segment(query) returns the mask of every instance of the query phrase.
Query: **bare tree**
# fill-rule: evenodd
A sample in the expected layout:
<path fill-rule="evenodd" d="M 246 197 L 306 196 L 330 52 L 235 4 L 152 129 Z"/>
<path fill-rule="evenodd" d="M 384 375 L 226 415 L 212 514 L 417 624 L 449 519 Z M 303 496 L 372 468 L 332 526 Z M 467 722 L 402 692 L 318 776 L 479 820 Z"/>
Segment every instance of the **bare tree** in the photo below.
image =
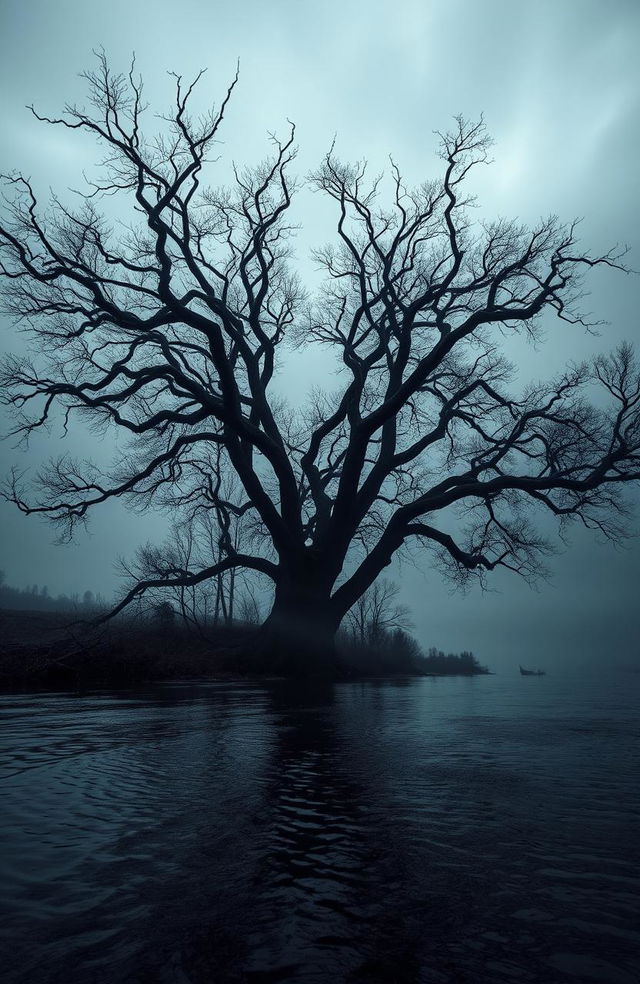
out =
<path fill-rule="evenodd" d="M 256 585 L 250 582 L 258 575 L 250 570 L 221 567 L 220 571 L 204 581 L 188 583 L 181 577 L 186 571 L 202 569 L 213 560 L 219 564 L 232 554 L 237 554 L 242 545 L 251 544 L 252 538 L 243 517 L 229 514 L 219 502 L 210 508 L 201 505 L 194 509 L 185 509 L 180 519 L 172 524 L 167 541 L 160 545 L 148 544 L 138 549 L 132 562 L 123 559 L 120 566 L 123 574 L 134 587 L 142 581 L 158 582 L 158 587 L 146 591 L 153 606 L 161 594 L 171 596 L 184 624 L 193 628 L 202 636 L 206 627 L 233 624 L 238 591 L 241 597 L 241 620 L 248 621 L 243 614 L 245 610 L 253 612 L 252 622 L 259 607 L 255 597 Z M 225 483 L 228 490 L 234 485 L 231 479 Z"/>
<path fill-rule="evenodd" d="M 255 585 L 248 581 L 243 587 L 240 597 L 238 609 L 239 615 L 239 620 L 246 625 L 259 625 L 262 619 L 260 599 L 256 591 Z"/>
<path fill-rule="evenodd" d="M 352 637 L 359 645 L 373 647 L 380 643 L 385 636 L 395 630 L 406 630 L 413 626 L 408 606 L 397 602 L 400 591 L 399 585 L 384 579 L 377 581 L 361 595 L 347 615 L 346 622 L 350 628 Z"/>
<path fill-rule="evenodd" d="M 254 168 L 236 169 L 232 188 L 217 189 L 204 184 L 235 80 L 217 109 L 195 120 L 188 111 L 195 84 L 175 77 L 175 102 L 156 136 L 144 135 L 143 85 L 133 73 L 114 75 L 100 53 L 96 70 L 87 73 L 91 108 L 68 107 L 62 117 L 37 119 L 97 138 L 105 149 L 102 180 L 90 184 L 76 209 L 57 198 L 43 215 L 30 182 L 19 174 L 6 177 L 6 216 L 0 228 L 0 259 L 6 309 L 38 337 L 41 359 L 9 358 L 3 374 L 5 398 L 18 414 L 17 431 L 27 436 L 62 413 L 65 426 L 76 413 L 131 435 L 131 452 L 105 472 L 64 457 L 38 476 L 32 497 L 16 472 L 4 493 L 25 513 L 44 513 L 71 531 L 94 507 L 112 498 L 223 508 L 229 515 L 246 516 L 257 530 L 253 550 L 228 549 L 222 557 L 138 581 L 117 608 L 152 588 L 196 585 L 233 569 L 255 570 L 274 581 L 274 605 L 261 630 L 265 649 L 289 652 L 292 660 L 325 661 L 340 621 L 404 545 L 419 544 L 459 580 L 502 567 L 533 578 L 547 546 L 533 525 L 536 508 L 615 536 L 620 530 L 621 486 L 640 477 L 640 378 L 628 345 L 592 364 L 573 364 L 552 381 L 509 392 L 511 368 L 499 350 L 505 334 L 532 333 L 546 311 L 564 326 L 587 324 L 578 309 L 582 273 L 597 265 L 622 269 L 619 249 L 594 257 L 579 251 L 575 227 L 550 218 L 531 229 L 510 221 L 474 221 L 465 184 L 472 169 L 486 161 L 489 142 L 482 124 L 458 119 L 452 132 L 441 135 L 441 176 L 411 190 L 391 162 L 389 208 L 379 206 L 385 182 L 367 179 L 365 164 L 342 165 L 331 150 L 309 181 L 336 205 L 337 243 L 316 251 L 327 282 L 310 301 L 289 266 L 294 127 L 283 142 L 273 136 L 271 157 Z M 339 361 L 341 390 L 315 398 L 305 414 L 293 414 L 272 396 L 274 372 L 287 337 L 297 344 L 332 345 Z M 132 218 L 128 229 L 111 226 L 98 207 L 110 195 L 127 200 Z M 237 478 L 237 496 L 226 497 L 219 477 L 228 470 Z M 588 402 L 597 383 L 608 400 Z"/>

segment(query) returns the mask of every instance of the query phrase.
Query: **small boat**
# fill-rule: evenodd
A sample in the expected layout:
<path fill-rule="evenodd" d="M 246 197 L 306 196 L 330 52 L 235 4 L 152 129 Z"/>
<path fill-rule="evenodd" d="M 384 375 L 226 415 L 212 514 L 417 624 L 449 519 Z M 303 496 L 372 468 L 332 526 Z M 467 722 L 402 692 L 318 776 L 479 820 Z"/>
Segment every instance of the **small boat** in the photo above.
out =
<path fill-rule="evenodd" d="M 524 676 L 541 676 L 546 675 L 546 672 L 542 670 L 536 670 L 526 669 L 520 666 L 520 674 Z"/>

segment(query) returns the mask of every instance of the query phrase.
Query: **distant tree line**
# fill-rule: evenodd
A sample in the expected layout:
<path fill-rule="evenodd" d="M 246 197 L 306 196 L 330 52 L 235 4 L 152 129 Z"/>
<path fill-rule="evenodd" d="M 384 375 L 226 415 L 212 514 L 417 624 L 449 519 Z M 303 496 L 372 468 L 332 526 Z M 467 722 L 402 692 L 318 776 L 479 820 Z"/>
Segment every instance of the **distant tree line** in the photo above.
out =
<path fill-rule="evenodd" d="M 423 667 L 425 672 L 446 675 L 456 674 L 465 675 L 488 674 L 489 670 L 486 666 L 482 666 L 472 652 L 464 651 L 459 654 L 446 654 L 432 646 L 423 660 Z"/>
<path fill-rule="evenodd" d="M 469 676 L 489 673 L 488 667 L 482 665 L 471 652 L 464 651 L 459 654 L 448 654 L 431 647 L 425 655 L 416 639 L 404 630 L 398 628 L 381 633 L 374 646 L 360 645 L 353 635 L 341 634 L 337 640 L 348 665 L 359 673 L 383 674 L 452 675 L 462 675 Z"/>
<path fill-rule="evenodd" d="M 392 582 L 383 580 L 375 583 L 357 602 L 348 614 L 339 633 L 338 645 L 348 665 L 360 673 L 392 673 L 452 675 L 475 675 L 489 672 L 470 651 L 448 655 L 432 646 L 425 654 L 416 639 L 407 631 L 412 625 L 409 609 L 396 601 L 400 588 Z M 208 606 L 203 585 L 200 592 L 182 590 L 172 601 L 156 599 L 150 592 L 146 604 L 140 606 L 137 617 L 149 618 L 164 629 L 180 624 L 202 636 L 218 629 L 259 623 L 261 619 L 260 601 L 252 585 L 245 584 L 235 613 L 233 607 L 233 585 L 227 587 L 227 604 L 220 607 L 219 600 L 224 591 L 220 585 L 213 595 L 213 603 Z M 50 595 L 47 586 L 29 585 L 21 589 L 6 584 L 4 571 L 0 570 L 0 610 L 79 612 L 98 614 L 105 611 L 106 605 L 101 596 L 88 589 L 81 593 Z"/>
<path fill-rule="evenodd" d="M 409 610 L 405 605 L 397 603 L 400 588 L 391 581 L 382 580 L 374 583 L 357 601 L 344 620 L 338 639 L 338 645 L 348 664 L 359 672 L 455 675 L 473 675 L 489 673 L 488 669 L 480 664 L 473 654 L 465 651 L 460 654 L 446 654 L 432 646 L 425 655 L 417 640 L 407 630 L 413 626 Z"/>
<path fill-rule="evenodd" d="M 464 651 L 459 654 L 447 653 L 432 647 L 425 653 L 416 639 L 409 631 L 413 624 L 408 606 L 398 603 L 399 585 L 387 580 L 376 581 L 354 605 L 344 620 L 337 639 L 338 648 L 348 666 L 360 674 L 476 675 L 490 672 L 470 651 Z M 165 630 L 180 624 L 203 637 L 214 639 L 218 630 L 258 625 L 262 618 L 260 598 L 253 584 L 246 582 L 240 596 L 239 604 L 233 609 L 233 585 L 218 587 L 214 594 L 210 592 L 210 585 L 198 585 L 186 593 L 183 589 L 170 600 L 151 593 L 139 608 L 139 615 L 155 622 Z M 228 605 L 219 610 L 218 598 L 227 591 Z M 215 597 L 216 605 L 210 604 Z M 207 604 L 207 593 L 211 596 Z"/>
<path fill-rule="evenodd" d="M 70 595 L 60 594 L 53 596 L 49 594 L 49 590 L 46 585 L 40 586 L 36 584 L 29 585 L 23 588 L 18 588 L 8 585 L 5 581 L 5 572 L 0 570 L 0 609 L 15 610 L 60 611 L 64 612 L 81 610 L 98 612 L 105 608 L 105 603 L 101 596 L 88 589 L 81 594 L 77 592 Z"/>

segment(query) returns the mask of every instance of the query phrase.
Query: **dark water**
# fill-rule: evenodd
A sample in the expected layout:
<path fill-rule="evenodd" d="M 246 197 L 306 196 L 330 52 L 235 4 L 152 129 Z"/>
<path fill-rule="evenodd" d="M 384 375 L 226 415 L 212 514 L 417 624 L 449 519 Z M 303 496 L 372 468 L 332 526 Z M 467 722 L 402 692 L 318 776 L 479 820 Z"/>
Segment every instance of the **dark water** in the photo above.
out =
<path fill-rule="evenodd" d="M 3 745 L 1 760 L 0 879 L 3 980 L 12 984 L 263 982 L 514 982 L 635 984 L 640 978 L 640 677 L 629 674 L 605 680 L 504 676 L 339 685 L 313 697 L 288 685 L 173 685 L 139 692 L 0 697 Z"/>

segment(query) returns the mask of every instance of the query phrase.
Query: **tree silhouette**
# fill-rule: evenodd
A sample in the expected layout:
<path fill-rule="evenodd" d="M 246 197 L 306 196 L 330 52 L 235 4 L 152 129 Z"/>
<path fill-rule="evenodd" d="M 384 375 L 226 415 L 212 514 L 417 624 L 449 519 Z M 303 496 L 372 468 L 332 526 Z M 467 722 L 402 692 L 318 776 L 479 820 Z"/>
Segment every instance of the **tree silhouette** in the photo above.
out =
<path fill-rule="evenodd" d="M 398 585 L 385 579 L 379 579 L 359 597 L 346 616 L 353 640 L 363 646 L 376 647 L 384 637 L 390 636 L 392 630 L 403 630 L 412 627 L 412 619 L 408 607 L 397 602 L 400 590 Z"/>
<path fill-rule="evenodd" d="M 132 586 L 117 609 L 150 588 L 195 585 L 237 567 L 257 571 L 274 581 L 274 605 L 261 630 L 264 647 L 298 660 L 326 660 L 340 621 L 404 545 L 423 545 L 459 580 L 503 567 L 532 578 L 548 545 L 531 524 L 537 507 L 564 522 L 576 519 L 611 536 L 620 534 L 621 486 L 640 477 L 640 380 L 629 346 L 589 364 L 571 365 L 552 382 L 531 384 L 516 396 L 506 388 L 512 370 L 499 348 L 505 334 L 532 333 L 546 311 L 565 324 L 586 325 L 578 307 L 582 273 L 597 265 L 621 268 L 621 250 L 594 257 L 580 252 L 574 228 L 551 217 L 531 229 L 507 220 L 474 222 L 465 183 L 472 169 L 486 161 L 489 143 L 483 124 L 458 119 L 452 132 L 441 135 L 441 178 L 408 190 L 394 161 L 390 164 L 390 207 L 379 207 L 384 179 L 368 180 L 365 164 L 344 165 L 331 149 L 309 182 L 335 204 L 338 238 L 314 254 L 327 275 L 321 291 L 310 301 L 290 267 L 293 127 L 283 142 L 272 136 L 272 156 L 254 168 L 236 168 L 233 187 L 218 189 L 204 183 L 236 79 L 217 108 L 195 120 L 188 111 L 195 86 L 175 77 L 175 103 L 155 136 L 143 134 L 143 85 L 133 72 L 114 75 L 100 52 L 96 69 L 85 74 L 92 100 L 89 110 L 69 105 L 62 118 L 36 118 L 97 138 L 105 149 L 102 180 L 90 182 L 76 209 L 56 198 L 43 216 L 30 181 L 18 174 L 6 177 L 6 218 L 0 228 L 0 257 L 6 307 L 39 338 L 41 359 L 9 358 L 2 377 L 7 401 L 18 414 L 17 432 L 27 436 L 62 412 L 64 427 L 76 413 L 131 435 L 131 450 L 106 472 L 64 456 L 39 476 L 33 501 L 16 471 L 4 493 L 25 513 L 45 513 L 70 533 L 92 508 L 112 498 L 216 511 L 219 517 L 246 517 L 254 531 L 251 551 L 226 544 L 224 555 L 201 567 L 168 568 Z M 292 413 L 272 394 L 274 374 L 286 341 L 334 347 L 341 390 L 314 396 L 305 413 Z M 130 225 L 110 224 L 97 204 L 114 195 L 129 207 Z M 234 494 L 226 497 L 223 475 L 235 473 Z M 596 383 L 608 399 L 588 402 Z"/>

